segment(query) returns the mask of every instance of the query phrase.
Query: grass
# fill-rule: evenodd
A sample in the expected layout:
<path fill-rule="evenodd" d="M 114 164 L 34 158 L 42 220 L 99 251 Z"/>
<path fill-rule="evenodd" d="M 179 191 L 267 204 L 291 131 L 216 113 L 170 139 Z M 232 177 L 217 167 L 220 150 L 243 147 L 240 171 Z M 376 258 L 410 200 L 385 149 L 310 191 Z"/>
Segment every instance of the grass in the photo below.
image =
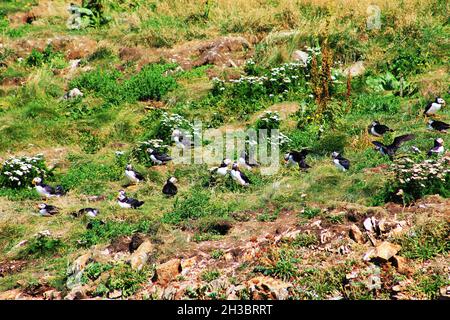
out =
<path fill-rule="evenodd" d="M 34 207 L 40 199 L 34 190 L 26 188 L 18 190 L 0 188 L 0 209 L 4 215 L 0 223 L 0 251 L 7 260 L 16 252 L 14 246 L 22 240 L 29 241 L 20 253 L 23 258 L 36 260 L 36 264 L 0 280 L 0 288 L 13 288 L 17 280 L 27 277 L 43 265 L 57 288 L 64 288 L 64 269 L 81 251 L 138 232 L 149 234 L 161 224 L 163 231 L 189 232 L 194 242 L 223 240 L 234 225 L 246 221 L 276 224 L 283 207 L 298 213 L 300 221 L 323 219 L 337 226 L 346 222 L 344 215 L 328 215 L 319 209 L 340 201 L 364 205 L 383 205 L 387 199 L 381 191 L 388 181 L 384 171 L 376 171 L 392 162 L 374 151 L 366 126 L 376 119 L 396 130 L 377 141 L 390 142 L 397 135 L 413 132 L 418 138 L 400 147 L 399 154 L 407 154 L 413 144 L 423 151 L 429 149 L 438 134 L 427 130 L 420 114 L 428 100 L 439 94 L 448 101 L 448 53 L 443 44 L 448 30 L 445 1 L 404 1 L 400 4 L 380 2 L 382 28 L 370 31 L 366 27 L 368 1 L 289 1 L 227 0 L 205 3 L 189 1 L 108 1 L 104 15 L 112 18 L 108 23 L 95 24 L 84 30 L 68 31 L 58 8 L 66 9 L 63 1 L 54 1 L 54 11 L 45 12 L 35 23 L 19 25 L 9 22 L 7 16 L 33 8 L 37 1 L 2 1 L 0 9 L 0 79 L 0 157 L 2 161 L 11 155 L 44 153 L 47 165 L 54 168 L 54 175 L 47 180 L 50 185 L 60 184 L 70 192 L 67 197 L 50 201 L 63 208 L 60 215 L 47 219 L 35 216 Z M 163 114 L 179 114 L 187 127 L 196 119 L 203 120 L 205 128 L 254 127 L 261 124 L 256 116 L 281 101 L 299 106 L 276 126 L 290 139 L 280 152 L 308 147 L 311 151 L 306 162 L 313 167 L 307 172 L 283 168 L 272 176 L 262 176 L 258 170 L 246 172 L 253 184 L 248 188 L 240 187 L 229 178 L 210 186 L 208 167 L 203 165 L 188 166 L 175 164 L 150 168 L 132 152 L 141 141 L 158 137 L 169 143 L 172 126 L 162 124 Z M 365 61 L 366 73 L 351 79 L 348 88 L 346 75 L 338 75 L 331 84 L 326 116 L 317 117 L 317 103 L 310 68 L 294 70 L 299 82 L 257 85 L 225 83 L 223 90 L 211 80 L 212 76 L 232 78 L 236 75 L 267 76 L 290 60 L 292 52 L 323 45 L 326 37 L 332 52 L 333 72 L 359 60 Z M 299 253 L 318 243 L 315 234 L 301 233 L 289 246 L 269 254 L 269 262 L 260 262 L 255 271 L 288 281 L 295 279 L 299 288 L 298 297 L 311 299 L 326 298 L 342 288 L 348 266 L 337 266 L 330 269 L 304 268 Z M 247 54 L 253 53 L 253 64 L 224 70 L 212 64 L 181 70 L 169 59 L 159 61 L 159 52 L 195 46 L 193 42 L 240 35 L 259 40 Z M 448 254 L 448 224 L 434 222 L 415 225 L 412 232 L 394 240 L 403 246 L 400 255 L 420 262 L 432 261 Z M 97 286 L 96 294 L 104 298 L 112 290 L 122 290 L 124 296 L 131 296 L 149 277 L 151 270 L 136 272 L 125 266 L 91 264 L 86 274 L 90 281 L 98 278 L 100 274 L 110 273 L 108 280 Z M 54 36 L 87 37 L 99 41 L 98 46 L 81 59 L 82 71 L 68 72 L 69 59 L 67 50 L 50 46 L 21 51 L 17 44 L 23 40 L 40 41 Z M 147 202 L 137 211 L 120 210 L 115 203 L 116 192 L 123 188 L 125 163 L 130 160 L 148 181 L 129 194 Z M 72 219 L 68 213 L 87 205 L 85 196 L 104 195 L 107 200 L 94 204 L 100 208 L 102 224 L 94 219 L 93 229 L 86 230 L 87 219 Z M 416 295 L 434 299 L 444 278 L 422 275 L 415 288 Z M 352 162 L 349 172 L 338 172 L 329 158 L 332 151 L 341 151 Z M 179 193 L 173 198 L 164 198 L 160 191 L 165 180 L 172 175 L 178 178 Z M 131 62 L 120 61 L 120 48 L 137 46 L 144 51 L 143 57 Z M 372 299 L 374 295 L 355 287 L 347 296 L 356 299 Z M 84 93 L 83 97 L 71 100 L 60 99 L 68 90 L 76 87 Z M 46 229 L 61 237 L 36 240 L 31 235 Z M 220 276 L 221 270 L 207 270 L 202 277 L 207 283 Z M 224 251 L 214 250 L 210 258 L 223 261 Z M 449 109 L 444 108 L 440 114 L 448 123 Z M 114 156 L 115 151 L 125 151 L 125 156 L 119 159 Z M 403 76 L 404 84 L 401 94 L 399 84 Z"/>

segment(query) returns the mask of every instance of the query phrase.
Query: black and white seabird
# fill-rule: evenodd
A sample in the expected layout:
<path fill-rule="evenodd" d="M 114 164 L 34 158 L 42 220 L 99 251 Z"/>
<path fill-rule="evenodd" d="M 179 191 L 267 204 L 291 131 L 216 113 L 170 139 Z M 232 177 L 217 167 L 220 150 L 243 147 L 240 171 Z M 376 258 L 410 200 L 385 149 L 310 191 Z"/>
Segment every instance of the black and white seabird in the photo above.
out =
<path fill-rule="evenodd" d="M 35 177 L 32 181 L 32 182 L 35 186 L 36 191 L 43 197 L 48 198 L 53 197 L 57 197 L 61 196 L 65 194 L 65 192 L 62 187 L 63 186 L 57 186 L 54 188 L 50 186 L 43 183 L 41 178 L 39 177 Z"/>
<path fill-rule="evenodd" d="M 38 205 L 40 215 L 42 216 L 46 216 L 46 217 L 54 215 L 58 213 L 59 213 L 59 209 L 56 207 L 52 205 L 48 205 L 44 203 L 42 203 Z"/>
<path fill-rule="evenodd" d="M 306 157 L 310 150 L 304 149 L 299 152 L 300 151 L 292 151 L 286 154 L 284 158 L 287 166 L 294 165 L 298 165 L 300 169 L 305 170 L 306 170 L 311 167 L 305 162 Z"/>
<path fill-rule="evenodd" d="M 394 131 L 385 125 L 379 124 L 381 123 L 377 121 L 373 121 L 369 127 L 368 126 L 368 130 L 369 134 L 379 137 L 383 135 L 387 132 L 392 132 Z"/>
<path fill-rule="evenodd" d="M 148 152 L 153 163 L 154 163 L 158 165 L 163 165 L 172 160 L 172 158 L 166 154 L 164 153 L 158 152 L 158 151 L 151 148 L 147 148 L 147 152 Z"/>
<path fill-rule="evenodd" d="M 333 152 L 332 155 L 333 162 L 336 166 L 338 168 L 343 171 L 345 171 L 349 170 L 350 165 L 350 161 L 342 156 L 341 154 L 337 152 Z"/>
<path fill-rule="evenodd" d="M 259 167 L 259 164 L 254 159 L 250 159 L 250 157 L 247 152 L 243 151 L 241 155 L 238 160 L 238 164 L 243 167 L 247 169 L 247 170 L 251 170 L 252 168 Z"/>
<path fill-rule="evenodd" d="M 424 111 L 424 114 L 427 115 L 431 115 L 437 113 L 445 104 L 445 100 L 439 97 L 435 97 L 437 98 L 432 102 L 428 103 Z"/>
<path fill-rule="evenodd" d="M 178 180 L 174 177 L 170 177 L 166 182 L 166 184 L 164 185 L 162 190 L 163 194 L 167 195 L 168 196 L 174 196 L 176 195 L 178 190 L 175 184 L 177 181 Z"/>
<path fill-rule="evenodd" d="M 372 142 L 375 146 L 375 150 L 379 151 L 382 155 L 387 155 L 392 158 L 402 143 L 411 140 L 415 138 L 416 137 L 412 134 L 408 134 L 400 136 L 399 136 L 395 138 L 394 139 L 393 143 L 389 145 L 384 145 L 383 143 L 376 141 L 372 141 Z"/>
<path fill-rule="evenodd" d="M 94 208 L 83 208 L 76 212 L 71 213 L 73 214 L 71 215 L 75 217 L 81 217 L 79 216 L 85 215 L 91 218 L 95 218 L 99 213 L 99 210 Z"/>
<path fill-rule="evenodd" d="M 126 166 L 125 173 L 126 177 L 131 181 L 135 183 L 138 183 L 145 180 L 143 175 L 133 169 L 131 164 L 129 164 Z"/>
<path fill-rule="evenodd" d="M 447 132 L 446 130 L 450 129 L 450 125 L 444 122 L 436 120 L 429 120 L 428 123 L 428 128 L 431 130 L 436 130 L 442 132 Z"/>
<path fill-rule="evenodd" d="M 118 198 L 117 198 L 119 206 L 123 208 L 131 208 L 135 209 L 143 205 L 144 203 L 144 201 L 140 201 L 136 199 L 127 197 L 125 192 L 124 190 L 120 190 L 119 193 Z"/>
<path fill-rule="evenodd" d="M 445 149 L 444 148 L 444 141 L 442 138 L 438 138 L 434 140 L 434 144 L 433 148 L 432 148 L 428 151 L 427 156 L 433 156 L 431 155 L 436 154 L 438 155 L 443 153 Z"/>
<path fill-rule="evenodd" d="M 185 134 L 180 130 L 178 129 L 173 130 L 173 131 L 171 136 L 173 141 L 174 141 L 176 146 L 179 148 L 184 149 L 188 147 L 191 147 L 192 145 L 190 137 Z"/>
<path fill-rule="evenodd" d="M 240 170 L 237 163 L 233 163 L 232 169 L 230 173 L 233 180 L 243 186 L 247 186 L 251 183 L 248 177 L 243 173 Z"/>
<path fill-rule="evenodd" d="M 214 167 L 210 169 L 211 174 L 216 174 L 222 176 L 226 176 L 228 172 L 228 167 L 231 163 L 231 160 L 227 158 L 224 158 L 219 166 L 220 167 Z"/>

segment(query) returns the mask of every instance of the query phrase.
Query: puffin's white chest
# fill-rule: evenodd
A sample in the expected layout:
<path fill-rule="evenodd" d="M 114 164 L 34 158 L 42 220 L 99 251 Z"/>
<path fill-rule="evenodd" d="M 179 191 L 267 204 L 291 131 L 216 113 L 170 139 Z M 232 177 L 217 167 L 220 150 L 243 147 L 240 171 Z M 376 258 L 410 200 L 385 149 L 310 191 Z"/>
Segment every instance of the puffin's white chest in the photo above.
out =
<path fill-rule="evenodd" d="M 150 158 L 154 163 L 158 164 L 162 164 L 162 161 L 158 160 L 153 154 L 151 156 L 150 154 Z"/>
<path fill-rule="evenodd" d="M 246 185 L 247 184 L 242 178 L 239 171 L 235 170 L 232 170 L 231 173 L 232 178 L 240 184 L 242 185 Z"/>
<path fill-rule="evenodd" d="M 122 208 L 131 208 L 131 204 L 130 204 L 126 202 L 118 201 L 119 206 Z"/>
<path fill-rule="evenodd" d="M 441 104 L 436 103 L 432 103 L 430 107 L 426 113 L 429 114 L 433 114 L 437 112 L 441 109 Z"/>
<path fill-rule="evenodd" d="M 339 159 L 334 159 L 333 162 L 335 163 L 336 167 L 343 171 L 346 171 L 346 168 L 340 164 L 340 163 Z"/>
<path fill-rule="evenodd" d="M 95 218 L 97 214 L 96 211 L 93 211 L 91 210 L 86 213 L 86 214 L 88 217 Z"/>
<path fill-rule="evenodd" d="M 378 133 L 377 133 L 374 126 L 372 126 L 370 130 L 371 134 L 375 136 L 382 136 Z"/>
<path fill-rule="evenodd" d="M 36 191 L 42 196 L 49 197 L 53 196 L 48 192 L 46 191 L 44 187 L 40 186 L 36 186 Z"/>
<path fill-rule="evenodd" d="M 128 170 L 126 170 L 125 173 L 126 177 L 131 180 L 135 182 L 139 182 L 139 178 L 138 180 L 137 178 L 134 171 Z"/>
<path fill-rule="evenodd" d="M 227 174 L 228 170 L 228 168 L 226 167 L 219 167 L 217 170 L 217 174 L 223 176 L 225 176 Z"/>

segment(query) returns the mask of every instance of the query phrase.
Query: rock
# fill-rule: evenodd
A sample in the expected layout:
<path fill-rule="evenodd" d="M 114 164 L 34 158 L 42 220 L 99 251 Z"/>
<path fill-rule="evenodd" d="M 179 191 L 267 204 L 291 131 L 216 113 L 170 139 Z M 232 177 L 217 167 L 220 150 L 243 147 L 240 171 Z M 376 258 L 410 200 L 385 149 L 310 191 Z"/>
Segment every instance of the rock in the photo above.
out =
<path fill-rule="evenodd" d="M 304 66 L 306 66 L 308 61 L 309 55 L 307 52 L 301 50 L 297 50 L 293 52 L 291 56 L 292 60 L 303 63 Z"/>
<path fill-rule="evenodd" d="M 20 289 L 14 289 L 10 290 L 0 293 L 0 300 L 15 300 L 19 298 L 22 293 Z"/>
<path fill-rule="evenodd" d="M 408 274 L 412 273 L 412 271 L 410 267 L 408 265 L 408 259 L 400 256 L 395 255 L 389 260 L 391 261 L 393 266 L 396 267 L 396 268 L 399 273 L 407 275 Z"/>
<path fill-rule="evenodd" d="M 67 273 L 68 277 L 67 279 L 66 286 L 70 289 L 72 289 L 78 286 L 80 286 L 81 282 L 81 278 L 83 273 L 83 271 L 86 266 L 92 259 L 92 254 L 89 252 L 77 258 L 68 268 Z"/>
<path fill-rule="evenodd" d="M 64 297 L 64 300 L 80 300 L 85 299 L 89 296 L 87 296 L 87 292 L 89 288 L 88 286 L 75 286 L 77 287 L 73 287 L 71 291 Z"/>
<path fill-rule="evenodd" d="M 181 261 L 180 259 L 172 259 L 156 267 L 155 277 L 154 275 L 153 281 L 157 281 L 159 284 L 164 285 L 168 283 L 172 280 L 182 272 Z"/>
<path fill-rule="evenodd" d="M 45 300 L 61 300 L 62 298 L 62 293 L 58 291 L 53 289 L 51 290 L 45 291 L 43 294 Z"/>
<path fill-rule="evenodd" d="M 387 261 L 392 257 L 397 254 L 397 252 L 401 249 L 400 245 L 393 244 L 385 241 L 378 245 L 374 248 L 369 249 L 366 253 L 363 259 L 363 260 L 368 261 L 372 259 L 379 259 L 383 261 Z"/>
<path fill-rule="evenodd" d="M 153 251 L 153 247 L 152 243 L 148 240 L 146 240 L 138 247 L 136 251 L 135 250 L 131 256 L 130 261 L 130 263 L 131 267 L 136 270 L 140 270 L 144 267 L 148 260 L 151 252 Z"/>
<path fill-rule="evenodd" d="M 283 300 L 287 299 L 289 295 L 289 290 L 292 286 L 292 284 L 270 277 L 266 276 L 260 276 L 251 279 L 247 282 L 247 286 L 249 289 L 252 298 L 256 300 L 266 299 Z"/>
<path fill-rule="evenodd" d="M 187 274 L 194 265 L 195 267 L 195 265 L 197 261 L 197 256 L 193 256 L 193 257 L 186 259 L 182 259 L 181 261 L 182 275 L 186 275 L 186 272 Z"/>
<path fill-rule="evenodd" d="M 450 300 L 450 286 L 446 286 L 448 287 L 444 287 L 440 288 L 440 295 L 438 299 L 441 300 Z"/>
<path fill-rule="evenodd" d="M 114 290 L 113 292 L 109 292 L 108 294 L 108 298 L 113 299 L 117 299 L 121 297 L 122 295 L 122 291 L 120 290 Z"/>
<path fill-rule="evenodd" d="M 344 75 L 348 75 L 350 72 L 350 74 L 352 77 L 362 75 L 365 71 L 364 61 L 358 61 L 356 62 L 347 68 L 343 71 Z"/>
<path fill-rule="evenodd" d="M 359 228 L 354 224 L 353 223 L 350 227 L 349 234 L 350 238 L 356 242 L 362 244 L 365 242 L 364 239 L 363 235 Z"/>

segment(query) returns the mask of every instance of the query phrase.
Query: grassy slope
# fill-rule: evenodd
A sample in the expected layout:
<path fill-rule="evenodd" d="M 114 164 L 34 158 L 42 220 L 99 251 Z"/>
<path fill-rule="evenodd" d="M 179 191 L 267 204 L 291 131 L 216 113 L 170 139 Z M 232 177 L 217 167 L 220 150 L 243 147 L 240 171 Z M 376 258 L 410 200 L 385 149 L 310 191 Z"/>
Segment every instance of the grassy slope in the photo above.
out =
<path fill-rule="evenodd" d="M 232 200 L 231 212 L 255 211 L 270 205 L 298 210 L 304 206 L 297 200 L 305 192 L 308 205 L 331 205 L 341 201 L 371 205 L 375 192 L 384 184 L 385 176 L 363 170 L 388 162 L 372 152 L 365 128 L 375 117 L 394 127 L 397 134 L 414 131 L 419 137 L 415 143 L 421 150 L 429 147 L 435 134 L 426 130 L 424 120 L 418 116 L 428 98 L 439 94 L 448 100 L 448 51 L 443 40 L 448 30 L 446 1 L 405 1 L 403 6 L 379 1 L 384 26 L 380 31 L 368 32 L 365 28 L 367 3 L 354 0 L 351 13 L 343 3 L 328 4 L 324 1 L 263 1 L 248 1 L 221 1 L 205 8 L 202 1 L 175 1 L 155 2 L 157 6 L 145 5 L 144 1 L 126 1 L 108 12 L 113 20 L 108 26 L 71 32 L 64 28 L 65 11 L 46 12 L 35 24 L 15 27 L 7 26 L 2 29 L 2 40 L 15 51 L 15 42 L 21 39 L 36 39 L 62 35 L 87 36 L 101 41 L 102 45 L 111 49 L 112 55 L 88 62 L 89 66 L 112 70 L 121 63 L 116 52 L 124 45 L 146 47 L 171 47 L 196 39 L 210 39 L 221 35 L 236 34 L 261 37 L 272 31 L 291 29 L 299 30 L 295 35 L 278 41 L 266 41 L 257 47 L 255 58 L 262 66 L 270 67 L 287 60 L 294 49 L 314 44 L 318 35 L 328 33 L 335 59 L 349 64 L 357 57 L 363 57 L 370 73 L 377 75 L 385 72 L 386 62 L 398 55 L 397 46 L 416 37 L 418 46 L 426 49 L 427 64 L 408 76 L 407 81 L 417 84 L 419 92 L 409 97 L 394 98 L 399 107 L 392 112 L 367 111 L 366 106 L 373 104 L 373 95 L 355 78 L 353 82 L 353 107 L 362 109 L 343 115 L 331 135 L 338 132 L 346 136 L 345 153 L 355 166 L 347 173 L 338 173 L 330 162 L 329 155 L 314 154 L 309 162 L 313 168 L 307 173 L 284 169 L 273 176 L 257 179 L 258 183 L 249 190 L 236 192 L 219 190 L 205 192 L 214 194 L 210 204 L 220 206 Z M 97 109 L 88 117 L 77 119 L 63 116 L 65 107 L 58 100 L 68 87 L 68 80 L 53 74 L 52 70 L 66 67 L 68 61 L 56 59 L 40 67 L 32 67 L 6 59 L 9 68 L 2 68 L 3 77 L 21 77 L 26 83 L 20 87 L 3 87 L 0 92 L 0 158 L 11 155 L 44 153 L 47 160 L 59 165 L 52 183 L 62 183 L 72 187 L 68 196 L 51 202 L 63 209 L 60 215 L 47 220 L 34 215 L 37 196 L 2 190 L 0 200 L 0 254 L 7 259 L 14 259 L 13 245 L 47 228 L 67 245 L 55 255 L 38 257 L 21 272 L 0 279 L 0 291 L 14 287 L 20 278 L 31 283 L 43 275 L 51 279 L 51 284 L 61 288 L 66 264 L 84 252 L 75 243 L 85 231 L 85 221 L 74 220 L 67 214 L 87 204 L 86 194 L 104 194 L 108 200 L 94 204 L 102 211 L 102 219 L 106 221 L 125 220 L 129 225 L 145 219 L 153 222 L 172 209 L 176 200 L 163 198 L 160 191 L 167 176 L 174 174 L 180 178 L 180 198 L 191 194 L 192 189 L 207 171 L 205 167 L 170 166 L 160 169 L 142 169 L 151 180 L 132 193 L 147 202 L 141 210 L 134 212 L 119 210 L 113 200 L 124 182 L 120 173 L 104 176 L 102 164 L 114 169 L 114 150 L 128 150 L 146 131 L 139 123 L 146 115 L 143 104 L 122 102 L 105 111 Z M 201 100 L 212 83 L 202 71 L 177 81 L 181 86 L 162 100 L 182 102 L 174 106 L 169 103 L 169 110 L 181 111 L 188 117 L 197 113 L 210 115 L 208 106 L 196 111 L 183 104 L 189 99 Z M 99 150 L 92 154 L 85 153 L 94 140 L 83 141 L 83 132 L 87 129 L 99 139 Z M 88 93 L 83 102 L 93 109 L 103 104 L 102 99 Z M 7 1 L 0 8 L 6 15 L 23 9 Z M 275 180 L 291 188 L 274 192 L 270 187 Z M 317 143 L 317 148 L 324 144 L 331 149 L 335 142 L 323 140 Z M 128 76 L 136 72 L 131 65 L 123 73 Z M 443 120 L 448 120 L 450 112 L 447 107 L 442 113 Z M 294 103 L 308 100 L 301 96 Z M 99 243 L 106 243 L 111 239 L 103 238 Z M 295 147 L 306 146 L 301 140 Z M 97 181 L 94 185 L 84 176 Z M 294 137 L 295 130 L 289 129 Z M 133 8 L 130 3 L 139 4 Z"/>

